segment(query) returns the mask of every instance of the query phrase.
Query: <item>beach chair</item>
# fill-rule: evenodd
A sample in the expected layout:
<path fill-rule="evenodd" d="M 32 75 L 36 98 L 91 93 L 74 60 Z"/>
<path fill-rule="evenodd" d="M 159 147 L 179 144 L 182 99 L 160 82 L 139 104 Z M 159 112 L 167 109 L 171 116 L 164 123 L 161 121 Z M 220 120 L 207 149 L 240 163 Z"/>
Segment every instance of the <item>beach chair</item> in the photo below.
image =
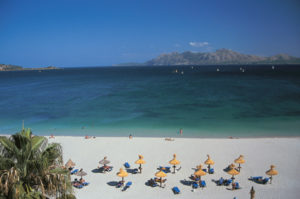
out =
<path fill-rule="evenodd" d="M 70 173 L 71 175 L 76 174 L 79 170 L 80 169 L 76 169 L 74 170 Z"/>
<path fill-rule="evenodd" d="M 119 181 L 116 186 L 116 188 L 119 188 L 123 186 L 124 184 L 124 182 L 123 181 Z"/>
<path fill-rule="evenodd" d="M 201 180 L 200 185 L 200 187 L 204 188 L 205 186 L 206 188 L 206 182 L 203 180 Z"/>
<path fill-rule="evenodd" d="M 89 185 L 91 183 L 87 182 L 83 182 L 82 185 L 85 186 Z"/>
<path fill-rule="evenodd" d="M 207 169 L 201 169 L 205 172 L 207 172 Z"/>
<path fill-rule="evenodd" d="M 124 166 L 126 169 L 130 168 L 130 165 L 127 161 L 126 163 L 125 161 Z"/>
<path fill-rule="evenodd" d="M 209 169 L 209 174 L 213 174 L 214 173 L 214 169 L 212 168 Z"/>
<path fill-rule="evenodd" d="M 229 180 L 225 180 L 224 183 L 225 186 L 229 186 L 232 182 L 232 179 L 227 179 Z"/>
<path fill-rule="evenodd" d="M 248 179 L 252 181 L 257 181 L 262 180 L 263 176 L 258 176 L 252 177 L 252 176 Z"/>
<path fill-rule="evenodd" d="M 196 189 L 200 186 L 195 182 L 192 183 L 192 188 L 195 189 Z"/>
<path fill-rule="evenodd" d="M 216 183 L 218 184 L 216 185 L 220 185 L 218 186 L 223 185 L 224 181 L 225 180 L 221 177 Z"/>
<path fill-rule="evenodd" d="M 132 183 L 130 180 L 129 183 L 128 181 L 122 191 L 126 191 L 129 187 L 130 189 L 130 187 L 132 184 Z"/>
<path fill-rule="evenodd" d="M 132 174 L 137 174 L 138 173 L 138 169 L 136 168 L 132 170 Z"/>
<path fill-rule="evenodd" d="M 235 189 L 240 189 L 239 183 L 237 182 L 235 182 Z"/>
<path fill-rule="evenodd" d="M 180 192 L 179 188 L 177 187 L 173 187 L 172 190 L 174 194 L 179 194 Z"/>

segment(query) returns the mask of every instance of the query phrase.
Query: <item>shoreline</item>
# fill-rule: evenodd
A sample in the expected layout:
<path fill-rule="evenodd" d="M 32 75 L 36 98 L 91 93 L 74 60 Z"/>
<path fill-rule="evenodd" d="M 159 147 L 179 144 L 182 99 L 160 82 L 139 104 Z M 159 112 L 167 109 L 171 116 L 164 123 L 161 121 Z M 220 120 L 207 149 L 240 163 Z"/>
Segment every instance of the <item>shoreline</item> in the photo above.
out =
<path fill-rule="evenodd" d="M 199 136 L 195 137 L 189 136 L 182 136 L 176 135 L 178 136 L 138 136 L 132 135 L 134 139 L 135 138 L 164 138 L 185 139 L 264 139 L 268 138 L 273 139 L 282 139 L 280 138 L 288 139 L 292 139 L 297 138 L 295 139 L 300 139 L 300 136 L 256 136 L 250 137 L 252 136 L 238 137 L 234 136 L 224 137 L 213 137 Z M 56 137 L 72 137 L 81 138 L 79 137 L 85 138 L 86 135 L 91 137 L 100 138 L 128 138 L 129 136 L 130 135 L 124 136 L 117 136 L 119 135 L 113 136 L 104 136 L 106 135 L 96 136 L 87 134 L 79 135 L 57 135 L 53 134 L 55 138 Z M 51 135 L 52 134 L 46 135 L 33 134 L 35 133 L 32 134 L 38 136 L 43 136 L 49 138 Z M 0 134 L 0 136 L 10 136 L 14 134 L 16 133 L 14 133 L 12 134 Z"/>

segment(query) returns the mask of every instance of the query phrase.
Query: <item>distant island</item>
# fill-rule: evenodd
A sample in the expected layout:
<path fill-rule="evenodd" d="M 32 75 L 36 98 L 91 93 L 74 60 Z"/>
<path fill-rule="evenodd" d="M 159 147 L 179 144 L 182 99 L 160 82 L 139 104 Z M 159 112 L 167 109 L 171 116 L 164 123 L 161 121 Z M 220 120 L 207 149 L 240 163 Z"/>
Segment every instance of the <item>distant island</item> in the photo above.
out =
<path fill-rule="evenodd" d="M 24 68 L 20 66 L 12 65 L 0 64 L 0 71 L 17 71 L 32 70 L 49 70 L 60 69 L 60 68 L 52 66 L 45 67 L 35 68 Z"/>
<path fill-rule="evenodd" d="M 268 57 L 264 57 L 260 56 L 243 54 L 227 49 L 219 49 L 214 52 L 192 52 L 188 51 L 181 53 L 175 52 L 166 54 L 162 54 L 155 58 L 144 63 L 139 63 L 141 64 L 136 63 L 120 64 L 117 66 L 130 66 L 134 65 L 151 66 L 160 66 L 165 65 L 163 66 L 180 65 L 217 65 L 221 64 L 224 65 L 245 64 L 249 65 L 256 64 L 300 64 L 300 58 L 287 55 L 288 54 L 280 54 Z"/>

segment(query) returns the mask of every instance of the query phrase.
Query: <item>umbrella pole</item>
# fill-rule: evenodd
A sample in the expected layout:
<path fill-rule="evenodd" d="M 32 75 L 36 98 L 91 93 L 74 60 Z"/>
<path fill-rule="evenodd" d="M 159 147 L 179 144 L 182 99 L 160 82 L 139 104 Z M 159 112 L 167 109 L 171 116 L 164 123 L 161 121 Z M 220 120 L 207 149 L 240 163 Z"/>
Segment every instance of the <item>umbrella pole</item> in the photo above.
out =
<path fill-rule="evenodd" d="M 160 187 L 162 187 L 162 176 L 160 179 Z"/>
<path fill-rule="evenodd" d="M 140 163 L 139 170 L 140 168 L 140 173 L 142 173 L 142 168 Z"/>
<path fill-rule="evenodd" d="M 175 173 L 176 166 L 174 164 L 173 169 L 174 167 L 174 172 L 172 173 L 176 174 Z"/>
<path fill-rule="evenodd" d="M 270 178 L 270 184 L 272 184 L 272 175 Z"/>
<path fill-rule="evenodd" d="M 239 173 L 241 168 L 240 165 L 240 164 L 239 162 L 239 168 L 238 166 L 239 169 Z"/>

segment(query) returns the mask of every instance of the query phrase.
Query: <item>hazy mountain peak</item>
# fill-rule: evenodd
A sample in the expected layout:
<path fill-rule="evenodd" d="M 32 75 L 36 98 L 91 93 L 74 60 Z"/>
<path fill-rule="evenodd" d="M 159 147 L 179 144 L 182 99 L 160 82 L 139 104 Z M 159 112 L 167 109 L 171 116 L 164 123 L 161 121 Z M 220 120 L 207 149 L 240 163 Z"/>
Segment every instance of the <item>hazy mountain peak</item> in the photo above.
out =
<path fill-rule="evenodd" d="M 274 56 L 268 57 L 264 57 L 253 55 L 242 54 L 234 51 L 230 49 L 221 48 L 213 52 L 206 52 L 202 53 L 200 52 L 196 52 L 186 51 L 182 53 L 174 52 L 167 54 L 162 54 L 155 58 L 145 63 L 145 65 L 198 65 L 221 64 L 276 64 L 284 64 L 289 63 L 293 64 L 300 63 L 300 58 L 293 57 L 286 54 L 279 54 Z"/>

